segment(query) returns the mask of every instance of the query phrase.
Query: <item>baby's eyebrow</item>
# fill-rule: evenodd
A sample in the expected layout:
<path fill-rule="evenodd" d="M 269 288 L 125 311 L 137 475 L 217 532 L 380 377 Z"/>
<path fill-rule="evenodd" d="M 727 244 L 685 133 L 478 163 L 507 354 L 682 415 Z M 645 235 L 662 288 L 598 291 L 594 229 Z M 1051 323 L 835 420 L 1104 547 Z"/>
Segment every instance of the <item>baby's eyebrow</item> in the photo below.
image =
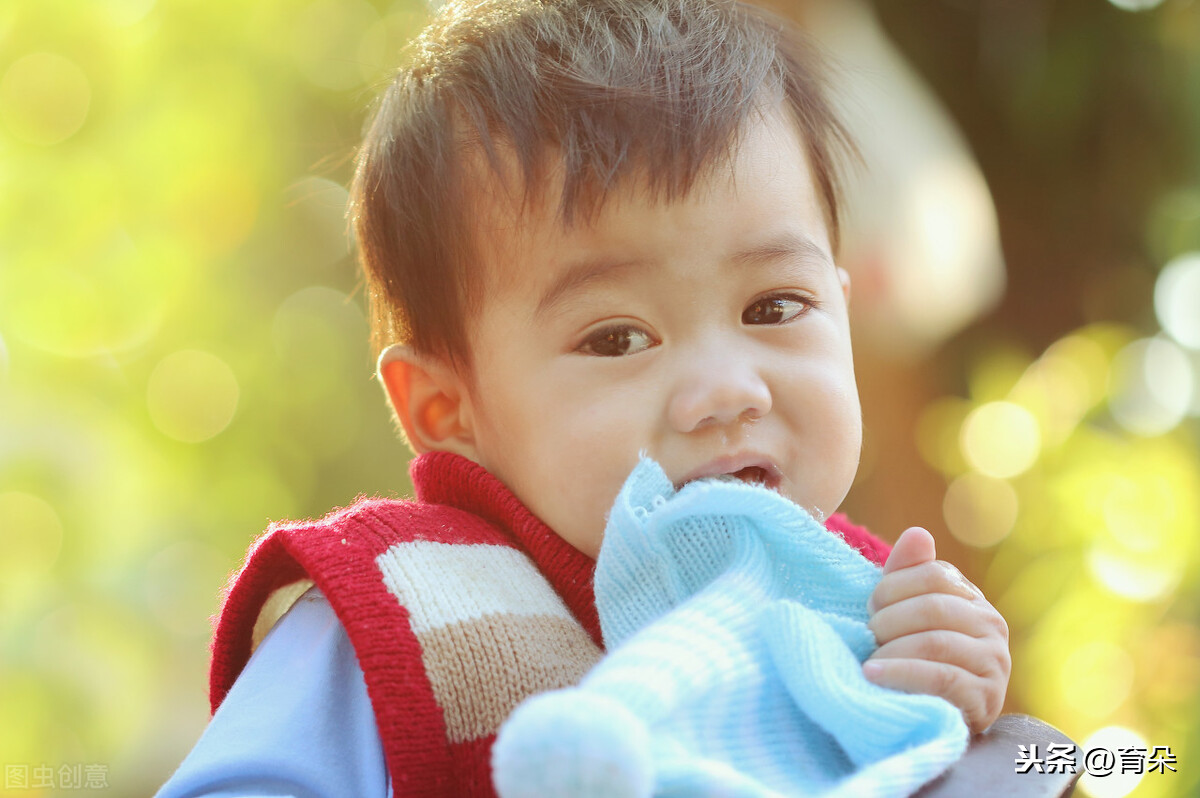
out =
<path fill-rule="evenodd" d="M 534 312 L 535 317 L 541 317 L 550 312 L 568 296 L 590 283 L 612 278 L 620 273 L 646 266 L 645 259 L 620 259 L 597 257 L 580 260 L 567 267 L 542 295 Z M 787 231 L 738 252 L 728 258 L 727 262 L 733 267 L 762 266 L 781 260 L 792 258 L 834 268 L 832 258 L 808 236 L 792 231 Z"/>
<path fill-rule="evenodd" d="M 737 253 L 729 259 L 732 264 L 739 266 L 760 265 L 787 258 L 797 258 L 807 261 L 815 261 L 834 269 L 834 264 L 829 254 L 807 236 L 788 230 L 764 242 Z"/>
<path fill-rule="evenodd" d="M 618 260 L 602 257 L 581 260 L 570 265 L 550 286 L 543 294 L 535 310 L 535 316 L 541 317 L 563 301 L 566 296 L 577 291 L 587 284 L 612 276 L 617 273 L 643 266 L 646 262 L 640 259 Z"/>

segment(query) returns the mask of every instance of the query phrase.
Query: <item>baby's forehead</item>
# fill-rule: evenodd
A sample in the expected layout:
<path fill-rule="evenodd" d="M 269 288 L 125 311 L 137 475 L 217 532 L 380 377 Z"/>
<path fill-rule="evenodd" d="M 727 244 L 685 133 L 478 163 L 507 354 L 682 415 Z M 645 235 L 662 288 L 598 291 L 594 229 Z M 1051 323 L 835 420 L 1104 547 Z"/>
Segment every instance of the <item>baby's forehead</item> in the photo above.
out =
<path fill-rule="evenodd" d="M 800 131 L 787 112 L 780 108 L 776 113 L 757 117 L 705 163 L 695 167 L 686 181 L 663 180 L 661 170 L 633 161 L 619 174 L 602 177 L 571 175 L 559 151 L 550 149 L 540 154 L 531 167 L 520 160 L 512 146 L 502 141 L 489 154 L 481 144 L 464 150 L 463 188 L 468 208 L 476 274 L 470 276 L 488 288 L 506 288 L 529 283 L 528 264 L 521 255 L 554 247 L 557 260 L 577 261 L 600 248 L 612 249 L 636 243 L 621 241 L 630 215 L 683 205 L 711 191 L 729 187 L 749 192 L 755 189 L 747 175 L 761 179 L 762 172 L 741 157 L 752 151 L 760 156 L 764 149 L 774 161 L 797 159 L 805 163 L 809 190 L 819 193 Z M 743 146 L 746 139 L 764 140 L 771 142 L 768 148 Z M 573 192 L 567 189 L 574 178 Z"/>
<path fill-rule="evenodd" d="M 632 251 L 636 243 L 625 233 L 629 206 L 663 208 L 687 200 L 687 195 L 672 198 L 654 189 L 646 172 L 632 169 L 619 181 L 605 186 L 585 185 L 572 197 L 565 197 L 562 163 L 548 158 L 534 180 L 527 181 L 509 165 L 497 170 L 476 168 L 467 188 L 472 194 L 475 279 L 481 282 L 484 302 L 492 291 L 539 292 L 544 282 L 553 280 L 558 267 L 595 258 L 611 258 Z"/>

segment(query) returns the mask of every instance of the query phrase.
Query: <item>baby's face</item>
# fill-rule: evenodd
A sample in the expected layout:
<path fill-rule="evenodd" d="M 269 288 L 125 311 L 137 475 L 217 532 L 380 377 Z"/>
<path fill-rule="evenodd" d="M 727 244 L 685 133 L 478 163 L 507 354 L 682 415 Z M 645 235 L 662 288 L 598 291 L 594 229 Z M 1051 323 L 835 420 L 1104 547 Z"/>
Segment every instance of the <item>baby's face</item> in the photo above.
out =
<path fill-rule="evenodd" d="M 731 160 L 680 201 L 659 204 L 634 185 L 610 197 L 594 223 L 567 229 L 556 219 L 555 198 L 520 215 L 505 200 L 488 200 L 480 245 L 487 282 L 482 309 L 470 331 L 475 383 L 467 401 L 478 459 L 561 537 L 591 557 L 597 555 L 608 510 L 642 449 L 661 464 L 677 486 L 696 478 L 729 473 L 766 484 L 822 518 L 837 509 L 852 484 L 861 449 L 861 417 L 853 369 L 847 310 L 848 282 L 832 260 L 827 231 L 799 134 L 781 114 L 752 125 Z"/>

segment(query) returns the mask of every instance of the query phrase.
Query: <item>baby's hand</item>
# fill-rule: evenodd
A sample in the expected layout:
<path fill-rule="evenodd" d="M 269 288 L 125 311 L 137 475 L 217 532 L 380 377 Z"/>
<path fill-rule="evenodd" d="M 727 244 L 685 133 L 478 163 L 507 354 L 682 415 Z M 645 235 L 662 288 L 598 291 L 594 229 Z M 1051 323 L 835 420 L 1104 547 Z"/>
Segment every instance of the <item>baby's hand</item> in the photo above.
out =
<path fill-rule="evenodd" d="M 936 559 L 934 541 L 929 531 L 915 526 L 902 533 L 883 567 L 883 575 L 868 603 L 870 626 L 880 646 L 863 665 L 864 675 L 875 684 L 908 692 L 939 695 L 959 708 L 972 734 L 983 731 L 999 716 L 1006 692 L 1011 665 L 1008 643 L 1008 627 L 1002 616 L 954 566 Z"/>

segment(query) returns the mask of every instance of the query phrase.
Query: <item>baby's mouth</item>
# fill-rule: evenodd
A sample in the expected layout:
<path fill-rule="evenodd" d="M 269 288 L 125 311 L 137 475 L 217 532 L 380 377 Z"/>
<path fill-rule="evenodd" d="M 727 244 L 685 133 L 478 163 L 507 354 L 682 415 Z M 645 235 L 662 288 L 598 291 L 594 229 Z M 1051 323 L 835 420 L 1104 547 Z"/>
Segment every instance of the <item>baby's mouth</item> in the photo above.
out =
<path fill-rule="evenodd" d="M 749 466 L 727 475 L 745 483 L 764 486 L 768 486 L 769 476 L 765 468 L 757 466 Z"/>
<path fill-rule="evenodd" d="M 739 482 L 745 484 L 763 487 L 777 491 L 781 480 L 766 468 L 759 466 L 747 466 L 736 471 L 704 477 L 698 479 L 708 479 L 729 482 Z M 693 479 L 683 484 L 689 484 L 697 479 Z"/>
<path fill-rule="evenodd" d="M 778 490 L 783 482 L 783 473 L 770 457 L 753 453 L 745 453 L 719 457 L 689 472 L 676 485 L 676 491 L 691 482 L 701 479 L 715 479 L 740 482 L 744 484 L 762 486 L 772 490 Z"/>

